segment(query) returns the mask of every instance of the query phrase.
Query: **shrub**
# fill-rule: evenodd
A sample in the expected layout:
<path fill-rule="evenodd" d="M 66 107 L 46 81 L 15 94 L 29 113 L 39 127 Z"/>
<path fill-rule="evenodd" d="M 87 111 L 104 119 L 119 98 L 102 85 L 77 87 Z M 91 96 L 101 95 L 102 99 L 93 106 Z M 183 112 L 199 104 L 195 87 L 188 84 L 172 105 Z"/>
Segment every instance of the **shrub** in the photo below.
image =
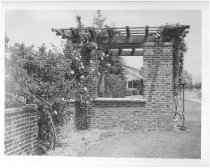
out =
<path fill-rule="evenodd" d="M 132 92 L 131 89 L 127 88 L 126 91 L 126 96 L 132 96 Z"/>
<path fill-rule="evenodd" d="M 139 93 L 137 89 L 136 88 L 132 88 L 131 91 L 132 91 L 132 95 L 138 95 Z"/>
<path fill-rule="evenodd" d="M 118 75 L 113 74 L 109 76 L 108 76 L 105 82 L 106 82 L 106 97 L 120 98 L 124 98 L 126 94 L 126 83 L 125 79 L 121 77 Z"/>

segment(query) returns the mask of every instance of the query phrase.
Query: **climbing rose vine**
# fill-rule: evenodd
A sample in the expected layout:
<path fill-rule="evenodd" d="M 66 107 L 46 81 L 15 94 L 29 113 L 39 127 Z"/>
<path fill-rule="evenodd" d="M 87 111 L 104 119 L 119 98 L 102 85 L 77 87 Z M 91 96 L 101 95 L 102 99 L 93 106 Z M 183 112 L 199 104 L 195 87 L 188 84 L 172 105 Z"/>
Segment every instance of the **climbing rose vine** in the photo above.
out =
<path fill-rule="evenodd" d="M 92 104 L 92 96 L 90 92 L 93 87 L 93 78 L 101 75 L 98 69 L 90 68 L 90 66 L 86 65 L 87 61 L 90 61 L 90 56 L 93 55 L 98 59 L 102 59 L 105 55 L 103 50 L 99 50 L 97 44 L 91 43 L 84 39 L 80 45 L 80 47 L 76 46 L 69 41 L 65 44 L 62 52 L 55 48 L 53 50 L 47 51 L 44 45 L 40 46 L 37 52 L 33 46 L 27 47 L 23 44 L 16 44 L 12 46 L 7 45 L 6 48 L 7 48 L 5 60 L 6 64 L 6 96 L 5 107 L 12 107 L 24 105 L 20 102 L 22 101 L 26 103 L 35 103 L 44 108 L 50 108 L 52 115 L 57 116 L 55 122 L 56 125 L 62 124 L 63 118 L 66 114 L 64 109 L 68 106 L 70 99 L 75 99 L 79 106 L 82 117 L 85 116 L 87 117 L 82 119 L 83 123 L 80 128 L 87 128 L 86 118 L 89 117 Z M 86 51 L 91 51 L 91 55 L 87 58 L 83 58 L 81 54 L 82 48 Z M 108 56 L 107 52 L 105 56 Z"/>

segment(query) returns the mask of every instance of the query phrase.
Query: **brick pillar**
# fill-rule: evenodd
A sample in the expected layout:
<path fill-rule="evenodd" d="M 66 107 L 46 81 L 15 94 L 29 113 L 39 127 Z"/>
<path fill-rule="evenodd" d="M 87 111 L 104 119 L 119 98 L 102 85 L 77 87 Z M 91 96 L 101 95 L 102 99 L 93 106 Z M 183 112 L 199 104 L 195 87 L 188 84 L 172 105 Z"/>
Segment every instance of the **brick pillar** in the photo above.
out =
<path fill-rule="evenodd" d="M 97 92 L 98 78 L 97 77 L 93 77 L 93 85 L 94 85 L 91 91 L 92 97 L 96 98 L 98 94 Z M 97 69 L 99 65 L 99 63 L 95 54 L 93 54 L 92 53 L 90 62 L 91 64 L 90 65 L 91 69 Z"/>
<path fill-rule="evenodd" d="M 144 95 L 147 100 L 147 109 L 151 112 L 151 116 L 156 120 L 159 127 L 164 127 L 168 125 L 170 130 L 171 129 L 173 116 L 173 109 L 174 105 L 173 96 L 173 47 L 171 42 L 165 42 L 162 46 L 158 46 L 153 42 L 149 42 L 145 43 L 144 48 L 143 54 L 144 54 L 143 60 L 144 70 L 145 70 L 144 75 Z"/>
<path fill-rule="evenodd" d="M 85 48 L 84 47 L 81 51 L 81 53 L 82 59 L 84 63 L 84 67 L 90 69 L 88 68 L 92 69 L 96 69 L 98 66 L 98 62 L 96 56 L 97 55 L 91 54 L 91 50 L 89 50 Z M 91 94 L 95 99 L 97 96 L 97 88 L 98 80 L 95 76 L 93 79 L 94 83 L 93 81 L 93 86 L 94 84 L 93 88 L 90 89 Z"/>

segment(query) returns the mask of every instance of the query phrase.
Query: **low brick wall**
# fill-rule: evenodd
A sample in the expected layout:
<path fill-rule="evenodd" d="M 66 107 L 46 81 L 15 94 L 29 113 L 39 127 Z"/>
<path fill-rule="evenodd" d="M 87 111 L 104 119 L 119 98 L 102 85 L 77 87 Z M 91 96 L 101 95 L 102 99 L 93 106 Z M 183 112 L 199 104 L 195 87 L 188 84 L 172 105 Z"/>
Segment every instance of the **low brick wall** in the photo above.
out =
<path fill-rule="evenodd" d="M 97 98 L 96 100 L 95 98 L 93 110 L 91 117 L 91 128 L 107 129 L 111 129 L 115 127 L 119 127 L 123 129 L 141 129 L 142 123 L 142 119 L 146 117 L 144 116 L 145 110 L 146 100 L 140 99 L 136 100 L 132 99 L 110 98 Z"/>
<path fill-rule="evenodd" d="M 173 123 L 172 121 L 173 117 L 172 115 L 168 116 L 162 109 L 161 111 L 161 104 L 158 110 L 157 106 L 153 109 L 150 103 L 148 104 L 146 100 L 147 99 L 134 99 L 122 98 L 124 99 L 118 98 L 96 98 L 94 101 L 94 105 L 91 116 L 91 128 L 104 129 L 108 129 L 117 128 L 133 130 L 173 130 Z"/>
<path fill-rule="evenodd" d="M 6 109 L 5 112 L 5 130 L 4 128 L 5 134 L 5 154 L 8 155 L 26 155 L 35 154 L 35 150 L 37 146 L 38 140 L 38 119 L 36 111 L 31 109 L 27 111 L 26 107 L 21 107 L 19 108 L 14 108 Z M 77 130 L 78 120 L 78 112 L 76 112 L 76 104 L 75 100 L 71 100 L 71 101 L 66 109 L 64 110 L 63 115 L 65 115 L 62 125 L 56 126 L 56 143 L 58 144 L 62 139 L 66 133 L 70 134 Z"/>
<path fill-rule="evenodd" d="M 5 145 L 5 154 L 8 155 L 15 155 L 32 154 L 34 153 L 37 143 L 38 128 L 37 124 L 38 120 L 36 111 L 31 109 L 27 111 L 26 107 L 22 107 L 20 108 L 15 108 L 5 109 L 5 126 L 4 131 L 5 137 L 4 141 Z"/>

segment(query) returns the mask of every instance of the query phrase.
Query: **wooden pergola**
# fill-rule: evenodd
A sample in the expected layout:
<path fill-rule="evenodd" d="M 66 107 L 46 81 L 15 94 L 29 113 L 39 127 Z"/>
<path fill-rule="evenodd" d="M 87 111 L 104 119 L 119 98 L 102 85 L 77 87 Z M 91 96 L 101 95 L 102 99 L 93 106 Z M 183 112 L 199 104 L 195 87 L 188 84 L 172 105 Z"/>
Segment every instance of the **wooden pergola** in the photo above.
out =
<path fill-rule="evenodd" d="M 97 43 L 100 47 L 106 50 L 110 50 L 113 55 L 128 56 L 143 56 L 143 47 L 145 42 L 155 42 L 158 40 L 162 42 L 171 42 L 174 37 L 180 36 L 185 37 L 190 27 L 189 25 L 177 25 L 175 26 L 153 27 L 146 26 L 144 27 L 128 27 L 130 26 L 122 27 L 116 27 L 96 28 L 92 27 L 80 28 L 52 29 L 53 32 L 56 32 L 56 35 L 60 36 L 64 39 L 68 39 L 75 43 L 81 43 L 81 36 L 84 35 L 88 36 L 90 41 Z"/>

